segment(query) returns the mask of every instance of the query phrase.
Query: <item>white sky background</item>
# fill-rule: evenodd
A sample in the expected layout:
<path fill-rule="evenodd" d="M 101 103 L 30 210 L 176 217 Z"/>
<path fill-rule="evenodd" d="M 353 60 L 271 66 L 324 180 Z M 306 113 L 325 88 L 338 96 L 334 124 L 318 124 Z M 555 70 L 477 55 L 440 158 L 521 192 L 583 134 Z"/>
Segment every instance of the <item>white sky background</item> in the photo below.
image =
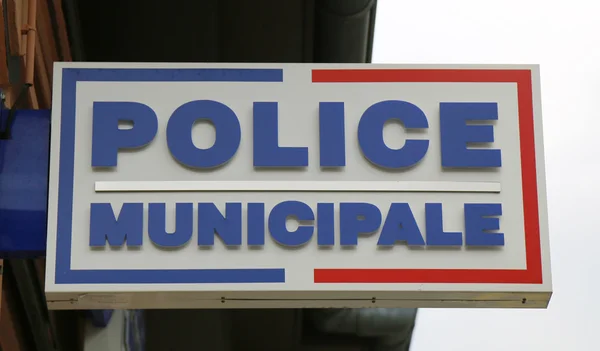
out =
<path fill-rule="evenodd" d="M 592 0 L 511 0 L 495 1 L 473 0 L 378 0 L 373 63 L 535 63 L 541 65 L 543 115 L 550 225 L 551 253 L 554 293 L 548 310 L 420 309 L 411 351 L 434 350 L 578 350 L 600 350 L 600 301 L 597 296 L 600 291 L 600 211 L 596 210 L 600 204 L 600 52 L 600 2 Z"/>

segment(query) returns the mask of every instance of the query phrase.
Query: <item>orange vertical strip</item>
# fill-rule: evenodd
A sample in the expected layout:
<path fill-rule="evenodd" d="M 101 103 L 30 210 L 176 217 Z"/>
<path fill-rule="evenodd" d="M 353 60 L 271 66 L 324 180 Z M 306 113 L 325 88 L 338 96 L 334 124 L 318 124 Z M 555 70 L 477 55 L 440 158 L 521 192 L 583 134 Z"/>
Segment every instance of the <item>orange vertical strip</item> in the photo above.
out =
<path fill-rule="evenodd" d="M 21 53 L 21 39 L 22 17 L 22 10 L 21 1 L 13 0 L 6 0 L 6 4 L 7 16 L 6 20 L 8 23 L 8 33 L 10 53 L 13 56 L 19 56 Z"/>
<path fill-rule="evenodd" d="M 51 92 L 48 73 L 47 71 L 43 47 L 39 42 L 39 35 L 36 40 L 37 44 L 37 49 L 35 52 L 35 57 L 34 66 L 36 74 L 34 78 L 34 86 L 30 87 L 30 90 L 34 89 L 38 96 L 39 108 L 46 109 L 50 108 Z"/>
<path fill-rule="evenodd" d="M 17 5 L 18 13 L 20 18 L 20 22 L 18 22 L 19 27 L 18 28 L 20 36 L 20 43 L 19 47 L 21 56 L 25 56 L 27 48 L 27 35 L 23 30 L 28 23 L 29 4 L 29 0 L 15 0 Z"/>
<path fill-rule="evenodd" d="M 26 63 L 25 80 L 25 84 L 32 85 L 34 78 L 35 53 L 36 45 L 36 31 L 35 27 L 36 23 L 37 5 L 37 0 L 29 0 L 28 3 L 27 24 L 23 31 L 27 36 Z"/>
<path fill-rule="evenodd" d="M 56 17 L 58 35 L 58 39 L 60 43 L 60 50 L 63 61 L 72 61 L 70 47 L 64 14 L 62 9 L 61 0 L 52 0 L 52 4 Z"/>
<path fill-rule="evenodd" d="M 4 87 L 8 86 L 10 82 L 9 79 L 7 57 L 7 53 L 8 49 L 4 41 L 0 45 L 0 87 Z M 5 23 L 6 19 L 4 17 L 4 9 L 3 4 L 0 0 L 0 38 L 5 38 Z"/>
<path fill-rule="evenodd" d="M 39 0 L 37 12 L 37 16 L 36 33 L 39 40 L 37 47 L 42 49 L 44 53 L 44 61 L 46 69 L 46 72 L 51 72 L 53 68 L 53 62 L 58 61 L 59 57 L 56 45 L 53 27 L 48 6 L 47 0 Z"/>

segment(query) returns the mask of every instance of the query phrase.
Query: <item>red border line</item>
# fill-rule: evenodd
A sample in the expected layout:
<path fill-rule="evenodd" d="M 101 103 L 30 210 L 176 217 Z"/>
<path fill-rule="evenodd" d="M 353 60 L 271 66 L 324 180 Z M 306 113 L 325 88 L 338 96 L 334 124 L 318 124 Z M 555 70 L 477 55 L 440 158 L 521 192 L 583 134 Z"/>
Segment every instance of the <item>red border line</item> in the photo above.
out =
<path fill-rule="evenodd" d="M 374 83 L 397 82 L 488 82 L 492 83 L 513 82 L 517 84 L 523 198 L 524 222 L 526 254 L 526 270 L 491 269 L 336 269 L 314 269 L 314 283 L 487 283 L 510 284 L 542 284 L 542 267 L 537 180 L 531 70 L 525 70 L 413 69 L 344 69 L 334 70 L 320 69 L 312 71 L 312 82 L 317 83 Z"/>

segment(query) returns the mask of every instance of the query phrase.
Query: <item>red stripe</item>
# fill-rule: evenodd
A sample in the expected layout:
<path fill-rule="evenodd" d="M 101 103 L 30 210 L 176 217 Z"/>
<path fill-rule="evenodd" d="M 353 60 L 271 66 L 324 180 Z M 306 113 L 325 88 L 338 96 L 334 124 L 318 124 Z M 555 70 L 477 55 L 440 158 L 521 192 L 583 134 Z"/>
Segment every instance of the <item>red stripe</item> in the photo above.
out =
<path fill-rule="evenodd" d="M 534 122 L 531 73 L 526 73 L 518 82 L 519 120 L 522 178 L 523 198 L 525 225 L 525 240 L 527 260 L 527 270 L 530 272 L 532 279 L 531 283 L 542 283 L 542 266 L 539 217 L 539 211 L 535 146 Z"/>
<path fill-rule="evenodd" d="M 315 269 L 314 274 L 315 283 L 531 283 L 531 274 L 526 270 L 482 270 L 460 269 Z"/>
<path fill-rule="evenodd" d="M 312 70 L 312 81 L 316 83 L 409 82 L 516 82 L 518 91 L 520 142 L 524 216 L 525 222 L 526 270 L 469 269 L 314 269 L 314 283 L 493 283 L 516 284 L 542 284 L 542 264 L 540 238 L 539 213 L 535 146 L 531 70 L 456 70 L 434 69 L 420 70 L 402 69 L 363 69 L 361 70 Z"/>
<path fill-rule="evenodd" d="M 522 75 L 524 71 L 528 73 L 531 71 L 517 70 L 472 70 L 416 69 L 367 69 L 345 70 L 323 70 L 312 70 L 312 82 L 317 83 L 358 83 L 362 82 L 371 83 L 398 82 L 516 82 L 515 77 Z"/>

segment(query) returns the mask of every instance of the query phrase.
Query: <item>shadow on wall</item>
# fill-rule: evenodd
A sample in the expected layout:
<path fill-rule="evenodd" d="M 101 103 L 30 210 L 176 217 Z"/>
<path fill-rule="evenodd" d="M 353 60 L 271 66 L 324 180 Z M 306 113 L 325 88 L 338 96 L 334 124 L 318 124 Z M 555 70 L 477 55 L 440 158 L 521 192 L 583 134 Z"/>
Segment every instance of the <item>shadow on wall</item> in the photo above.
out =
<path fill-rule="evenodd" d="M 417 309 L 395 309 L 372 308 L 368 309 L 283 309 L 213 310 L 145 310 L 146 340 L 146 351 L 186 350 L 201 349 L 215 351 L 264 350 L 285 351 L 289 350 L 306 351 L 360 351 L 364 350 L 391 351 L 408 351 Z"/>

